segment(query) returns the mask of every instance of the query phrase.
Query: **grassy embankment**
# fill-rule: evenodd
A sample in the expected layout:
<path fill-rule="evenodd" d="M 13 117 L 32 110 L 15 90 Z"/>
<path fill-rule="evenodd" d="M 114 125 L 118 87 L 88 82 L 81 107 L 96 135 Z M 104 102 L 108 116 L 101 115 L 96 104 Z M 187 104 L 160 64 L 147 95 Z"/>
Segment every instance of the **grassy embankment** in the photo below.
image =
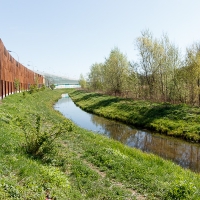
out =
<path fill-rule="evenodd" d="M 50 195 L 62 200 L 71 199 L 152 199 L 200 199 L 200 176 L 188 170 L 185 170 L 169 161 L 165 161 L 159 157 L 149 154 L 142 153 L 141 151 L 127 147 L 118 142 L 80 128 L 72 124 L 73 129 L 65 133 L 58 137 L 49 150 L 42 156 L 37 158 L 29 154 L 24 150 L 24 146 L 27 142 L 24 134 L 25 127 L 21 126 L 18 119 L 23 118 L 27 120 L 27 130 L 34 123 L 36 115 L 41 117 L 44 130 L 54 124 L 65 122 L 71 124 L 70 120 L 67 120 L 59 113 L 53 109 L 52 105 L 60 96 L 63 93 L 69 92 L 74 98 L 77 93 L 70 90 L 47 90 L 31 94 L 17 94 L 6 97 L 0 106 L 0 132 L 1 136 L 0 143 L 0 199 L 43 199 L 48 188 Z M 79 94 L 79 98 L 89 101 L 87 98 L 89 94 Z M 36 126 L 38 122 L 36 119 Z"/>
<path fill-rule="evenodd" d="M 149 129 L 149 130 L 153 130 L 162 134 L 169 135 L 174 137 L 178 137 L 184 139 L 188 141 L 196 142 L 200 142 L 200 108 L 196 107 L 191 107 L 184 104 L 176 105 L 165 103 L 154 103 L 146 101 L 134 101 L 130 99 L 126 99 L 94 93 L 87 93 L 83 91 L 78 91 L 74 92 L 71 92 L 70 95 L 74 102 L 80 107 L 85 110 L 105 117 L 123 122 L 127 124 Z"/>

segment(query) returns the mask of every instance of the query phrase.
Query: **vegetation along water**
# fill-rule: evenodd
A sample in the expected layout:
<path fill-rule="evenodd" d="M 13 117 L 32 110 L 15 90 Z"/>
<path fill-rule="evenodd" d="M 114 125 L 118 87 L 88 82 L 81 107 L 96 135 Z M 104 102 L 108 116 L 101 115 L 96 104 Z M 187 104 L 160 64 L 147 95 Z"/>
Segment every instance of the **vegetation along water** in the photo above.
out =
<path fill-rule="evenodd" d="M 129 124 L 153 130 L 158 132 L 164 134 L 176 137 L 179 137 L 192 142 L 200 142 L 200 109 L 197 107 L 188 106 L 185 104 L 179 104 L 159 103 L 155 103 L 148 101 L 134 101 L 131 99 L 122 98 L 94 93 L 89 93 L 82 91 L 70 92 L 70 96 L 76 104 L 86 111 L 94 113 L 103 116 L 107 118 L 114 119 Z"/>
<path fill-rule="evenodd" d="M 81 127 L 96 133 L 101 134 L 118 141 L 126 145 L 135 148 L 143 150 L 141 151 L 152 153 L 158 155 L 163 158 L 170 160 L 176 163 L 185 168 L 189 168 L 191 170 L 196 172 L 200 172 L 200 145 L 196 143 L 187 142 L 179 138 L 171 137 L 144 129 L 140 129 L 123 123 L 115 120 L 110 119 L 91 113 L 86 112 L 77 106 L 67 94 L 63 94 L 61 99 L 60 99 L 55 103 L 54 108 L 63 114 L 67 118 L 71 119 L 74 123 Z"/>
<path fill-rule="evenodd" d="M 93 93 L 85 93 L 71 89 L 52 90 L 43 88 L 43 91 L 25 92 L 11 95 L 2 100 L 0 107 L 0 131 L 1 135 L 0 144 L 0 199 L 44 199 L 47 194 L 52 198 L 61 199 L 141 199 L 200 199 L 200 178 L 199 174 L 186 170 L 175 164 L 152 154 L 146 154 L 136 149 L 125 146 L 121 143 L 78 127 L 59 113 L 53 109 L 53 104 L 60 98 L 62 93 L 69 93 L 72 98 L 78 103 L 86 106 L 90 110 L 102 114 L 100 111 L 107 110 L 107 117 L 117 118 L 117 112 L 114 111 L 117 106 L 123 119 L 129 119 L 128 123 L 132 118 L 136 120 L 135 116 L 140 117 L 137 121 L 138 125 L 150 125 L 150 127 L 158 128 L 163 124 L 167 127 L 167 122 L 171 123 L 170 116 L 177 112 L 176 107 L 172 108 L 168 105 L 149 104 L 148 102 L 139 103 L 108 96 L 100 95 Z M 192 116 L 197 114 L 197 110 L 184 106 L 179 109 L 178 118 L 182 111 L 189 125 L 189 121 L 195 127 L 196 119 L 188 117 L 185 113 L 185 109 L 191 109 Z M 156 107 L 159 111 L 166 110 L 166 118 L 159 115 L 150 115 L 157 113 Z M 147 114 L 141 119 L 145 105 L 148 109 L 150 119 L 146 118 Z M 137 104 L 138 110 L 132 108 L 132 114 L 129 106 Z M 184 138 L 198 141 L 197 136 L 193 137 L 184 137 Z M 177 126 L 178 134 L 179 132 L 178 119 L 172 122 Z M 174 126 L 169 130 L 176 130 Z M 193 130 L 192 135 L 197 134 Z M 156 116 L 154 121 L 152 116 Z M 185 122 L 183 119 L 179 122 Z"/>

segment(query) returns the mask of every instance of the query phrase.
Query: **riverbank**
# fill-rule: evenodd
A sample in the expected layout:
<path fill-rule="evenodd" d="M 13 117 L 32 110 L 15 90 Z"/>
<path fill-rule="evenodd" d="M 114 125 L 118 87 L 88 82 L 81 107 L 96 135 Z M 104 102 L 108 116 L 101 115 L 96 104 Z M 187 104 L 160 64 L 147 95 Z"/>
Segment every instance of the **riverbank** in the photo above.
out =
<path fill-rule="evenodd" d="M 60 98 L 62 93 L 79 94 L 73 91 L 75 90 L 64 89 L 60 90 L 46 90 L 30 94 L 16 94 L 9 96 L 2 100 L 0 107 L 0 132 L 1 136 L 0 145 L 0 173 L 1 177 L 0 182 L 0 199 L 44 199 L 47 192 L 58 199 L 68 199 L 72 200 L 83 199 L 184 199 L 199 199 L 200 193 L 200 176 L 188 170 L 185 170 L 169 161 L 164 160 L 151 154 L 146 154 L 138 150 L 125 146 L 118 142 L 105 137 L 80 128 L 64 117 L 58 112 L 53 109 L 53 103 Z M 24 151 L 24 145 L 27 141 L 23 131 L 29 128 L 28 122 L 26 127 L 21 128 L 21 125 L 17 119 L 22 117 L 33 124 L 36 115 L 40 115 L 43 126 L 42 130 L 56 124 L 68 123 L 71 128 L 58 137 L 51 147 L 52 151 L 44 152 L 44 156 L 36 158 Z M 89 100 L 84 97 L 86 102 Z"/>
<path fill-rule="evenodd" d="M 196 107 L 191 107 L 184 104 L 178 105 L 174 105 L 166 103 L 154 103 L 146 101 L 135 101 L 130 99 L 126 99 L 94 93 L 89 93 L 79 90 L 70 92 L 70 96 L 77 105 L 86 111 L 111 119 L 123 122 L 127 124 L 137 126 L 135 127 L 140 127 L 155 131 L 159 133 L 175 137 L 181 138 L 188 141 L 200 143 L 200 108 Z"/>

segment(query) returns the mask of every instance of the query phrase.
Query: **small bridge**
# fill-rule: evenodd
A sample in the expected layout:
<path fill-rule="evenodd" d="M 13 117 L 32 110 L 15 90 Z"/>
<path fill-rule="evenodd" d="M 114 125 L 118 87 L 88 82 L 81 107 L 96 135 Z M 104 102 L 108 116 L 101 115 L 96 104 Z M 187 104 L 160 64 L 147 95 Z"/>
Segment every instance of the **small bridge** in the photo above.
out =
<path fill-rule="evenodd" d="M 55 89 L 68 88 L 80 88 L 81 86 L 77 83 L 71 84 L 73 83 L 62 83 L 58 84 L 53 84 L 55 85 Z"/>

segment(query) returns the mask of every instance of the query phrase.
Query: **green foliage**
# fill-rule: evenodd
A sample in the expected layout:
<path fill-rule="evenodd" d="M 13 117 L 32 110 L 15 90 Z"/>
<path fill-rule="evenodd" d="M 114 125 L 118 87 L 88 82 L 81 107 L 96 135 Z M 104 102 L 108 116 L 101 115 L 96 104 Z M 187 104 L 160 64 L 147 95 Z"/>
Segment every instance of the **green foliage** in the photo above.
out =
<path fill-rule="evenodd" d="M 22 92 L 24 99 L 26 96 L 26 92 L 24 91 Z"/>
<path fill-rule="evenodd" d="M 99 63 L 96 63 L 92 65 L 91 68 L 90 75 L 89 73 L 88 80 L 89 88 L 96 91 L 98 90 L 102 91 L 100 90 L 103 90 L 103 83 L 104 85 L 103 78 L 104 80 L 103 71 L 103 64 L 101 63 L 97 64 Z"/>
<path fill-rule="evenodd" d="M 152 34 L 149 30 L 144 30 L 146 31 L 142 31 L 141 36 L 136 39 L 136 46 L 139 52 L 139 62 L 138 64 L 140 68 L 140 90 L 137 91 L 143 99 L 158 100 L 164 102 L 169 101 L 173 102 L 178 99 L 179 91 L 179 87 L 176 74 L 177 70 L 180 66 L 181 62 L 180 58 L 180 54 L 178 48 L 170 42 L 166 34 L 160 39 L 154 38 Z"/>
<path fill-rule="evenodd" d="M 118 48 L 113 48 L 104 63 L 96 63 L 92 64 L 90 72 L 88 76 L 88 83 L 89 89 L 106 93 L 107 94 L 114 94 L 120 96 L 125 96 L 129 98 L 144 100 L 149 100 L 155 102 L 169 102 L 174 104 L 183 103 L 190 105 L 200 106 L 200 43 L 195 43 L 189 48 L 187 48 L 185 58 L 182 58 L 181 53 L 179 48 L 169 40 L 167 34 L 163 34 L 160 38 L 155 38 L 149 30 L 145 30 L 141 32 L 141 36 L 137 37 L 135 41 L 135 46 L 138 51 L 138 62 L 133 61 L 132 63 L 129 62 L 124 54 L 122 54 Z"/>
<path fill-rule="evenodd" d="M 46 88 L 44 84 L 43 84 L 41 88 L 39 89 L 42 91 L 44 91 Z"/>
<path fill-rule="evenodd" d="M 186 200 L 190 199 L 194 199 L 194 193 L 195 193 L 197 189 L 192 182 L 182 181 L 176 181 L 170 185 L 169 188 L 170 188 L 165 197 L 165 199 L 170 200 L 181 200 L 186 199 Z"/>
<path fill-rule="evenodd" d="M 31 199 L 36 200 L 41 199 L 45 199 L 46 191 L 48 189 L 51 197 L 54 197 L 58 199 L 74 199 L 70 197 L 70 184 L 67 176 L 62 170 L 67 156 L 63 155 L 61 158 L 63 148 L 58 145 L 59 144 L 60 136 L 59 136 L 54 140 L 46 140 L 38 151 L 43 153 L 42 160 L 34 159 L 33 156 L 27 156 L 27 153 L 22 152 L 22 144 L 27 147 L 24 131 L 22 129 L 22 125 L 27 131 L 30 130 L 30 135 L 37 132 L 42 133 L 49 130 L 54 133 L 52 129 L 57 123 L 59 131 L 59 125 L 70 124 L 70 121 L 67 120 L 58 113 L 53 110 L 52 106 L 55 100 L 59 98 L 64 91 L 62 90 L 53 92 L 50 90 L 45 90 L 45 91 L 34 93 L 31 95 L 27 92 L 25 93 L 25 97 L 20 93 L 8 96 L 2 100 L 2 104 L 0 106 L 0 132 L 1 136 L 0 145 L 0 157 L 1 161 L 0 166 L 0 199 Z M 54 150 L 45 149 L 47 141 L 53 141 L 50 146 Z M 62 132 L 67 133 L 68 127 Z M 72 192 L 72 196 L 79 192 Z M 25 123 L 20 125 L 20 120 Z M 48 166 L 44 164 L 48 161 Z"/>
<path fill-rule="evenodd" d="M 121 95 L 122 92 L 128 89 L 127 80 L 129 72 L 129 63 L 126 56 L 122 53 L 120 51 L 118 48 L 113 48 L 110 53 L 109 58 L 106 59 L 104 69 L 104 83 L 107 89 L 107 91 L 109 91 L 112 93 Z"/>
<path fill-rule="evenodd" d="M 15 79 L 14 82 L 14 87 L 18 92 L 19 89 L 20 81 L 17 79 Z"/>
<path fill-rule="evenodd" d="M 15 199 L 20 199 L 20 191 L 18 190 L 19 189 L 13 186 L 14 185 L 6 184 L 4 182 L 3 186 L 4 190 L 9 194 L 9 196 Z"/>
<path fill-rule="evenodd" d="M 53 149 L 55 139 L 63 134 L 69 132 L 67 131 L 72 131 L 72 127 L 71 123 L 67 122 L 67 121 L 62 124 L 58 124 L 53 126 L 49 126 L 48 124 L 42 124 L 42 121 L 40 115 L 36 114 L 32 114 L 32 118 L 31 122 L 26 119 L 26 117 L 22 118 L 17 117 L 17 120 L 18 124 L 23 131 L 23 132 L 25 136 L 25 140 L 26 142 L 24 146 L 27 153 L 34 157 L 42 157 L 47 153 Z"/>
<path fill-rule="evenodd" d="M 147 101 L 136 101 L 128 99 L 118 98 L 111 96 L 104 95 L 93 93 L 88 93 L 81 91 L 73 91 L 75 92 L 70 92 L 70 96 L 78 106 L 87 111 L 103 116 L 107 118 L 118 120 L 128 124 L 142 127 L 157 131 L 157 132 L 168 135 L 182 138 L 189 141 L 198 142 L 200 141 L 200 130 L 199 126 L 200 122 L 200 116 L 199 118 L 200 109 L 187 106 L 186 104 L 175 105 L 167 103 L 154 103 Z"/>
<path fill-rule="evenodd" d="M 1 174 L 0 187 L 0 191 L 3 190 L 3 193 L 0 192 L 0 199 L 36 199 L 34 200 L 41 199 L 45 199 L 45 196 L 47 189 L 51 196 L 63 199 L 67 199 L 68 198 L 65 192 L 69 194 L 70 186 L 69 181 L 64 172 L 62 172 L 56 167 L 42 165 L 38 162 L 19 156 L 20 155 L 10 158 L 8 157 L 6 162 L 3 160 L 5 168 L 9 166 L 12 167 L 9 172 Z"/>
<path fill-rule="evenodd" d="M 92 65 L 90 74 L 89 75 L 89 85 L 91 89 L 105 91 L 105 92 L 117 95 L 121 95 L 124 91 L 128 90 L 128 79 L 130 71 L 130 65 L 128 61 L 126 56 L 120 52 L 121 51 L 117 48 L 113 48 L 110 53 L 109 57 L 105 60 L 105 63 L 100 63 L 98 64 L 96 63 Z M 129 81 L 131 80 L 130 78 Z"/>
<path fill-rule="evenodd" d="M 200 190 L 200 178 L 198 174 L 193 173 L 189 170 L 185 170 L 171 162 L 164 160 L 161 158 L 152 154 L 146 154 L 136 149 L 128 147 L 116 141 L 107 138 L 100 135 L 91 133 L 91 132 L 80 129 L 76 134 L 72 132 L 67 135 L 64 140 L 67 145 L 75 152 L 80 155 L 82 155 L 77 162 L 72 163 L 73 177 L 75 176 L 77 187 L 80 187 L 83 192 L 85 188 L 89 193 L 89 187 L 93 188 L 94 181 L 99 177 L 88 170 L 82 162 L 81 164 L 81 160 L 87 160 L 87 163 L 92 163 L 94 169 L 98 169 L 98 171 L 106 175 L 105 185 L 108 187 L 113 187 L 113 182 L 118 182 L 123 183 L 125 187 L 133 189 L 142 194 L 145 194 L 146 199 L 171 199 L 171 196 L 175 196 L 176 187 L 180 188 L 179 192 L 179 197 L 189 197 L 188 199 L 198 199 Z M 184 187 L 182 187 L 182 181 L 179 180 L 184 180 Z M 125 195 L 123 195 L 122 199 L 126 199 Z M 101 194 L 105 192 L 105 188 L 101 193 Z M 175 197 L 178 197 L 177 193 Z"/>
<path fill-rule="evenodd" d="M 38 87 L 37 84 L 32 84 L 29 89 L 29 93 L 31 94 L 37 92 L 38 91 Z"/>
<path fill-rule="evenodd" d="M 86 88 L 86 81 L 83 75 L 81 74 L 79 79 L 79 83 L 82 89 Z"/>
<path fill-rule="evenodd" d="M 174 195 L 176 186 L 178 189 L 183 179 L 185 181 L 183 191 L 190 196 L 188 199 L 198 199 L 200 195 L 200 176 L 188 170 L 185 170 L 169 161 L 164 160 L 151 154 L 145 154 L 138 150 L 125 146 L 118 142 L 105 137 L 80 128 L 62 116 L 59 112 L 55 111 L 52 107 L 56 100 L 60 98 L 61 94 L 66 93 L 73 94 L 74 98 L 79 102 L 84 101 L 84 105 L 91 106 L 99 112 L 105 107 L 108 107 L 111 114 L 115 118 L 116 113 L 112 114 L 113 111 L 117 106 L 125 119 L 126 116 L 122 109 L 127 109 L 127 117 L 133 109 L 136 114 L 138 110 L 128 106 L 135 105 L 143 114 L 147 108 L 154 107 L 158 104 L 155 104 L 126 101 L 120 98 L 109 97 L 93 93 L 92 94 L 75 92 L 71 89 L 52 90 L 48 89 L 31 94 L 27 93 L 25 99 L 21 93 L 8 96 L 2 100 L 0 107 L 0 132 L 1 136 L 0 145 L 0 199 L 23 199 L 44 200 L 47 192 L 52 199 L 68 199 L 72 200 L 83 199 L 163 199 Z M 36 159 L 32 156 L 29 156 L 22 150 L 21 145 L 26 143 L 25 134 L 23 128 L 29 133 L 43 133 L 49 131 L 53 133 L 52 129 L 54 125 L 58 125 L 57 130 L 66 122 L 68 127 L 64 129 L 64 134 L 59 135 L 50 146 L 56 148 L 54 152 L 50 151 L 44 151 L 42 159 Z M 178 108 L 173 111 L 180 117 L 186 117 L 187 120 L 197 120 L 195 116 L 199 112 L 196 109 L 190 110 L 190 116 L 185 105 L 185 115 L 177 112 Z M 189 188 L 191 183 L 191 193 L 185 186 Z M 162 111 L 161 107 L 157 112 Z M 155 109 L 152 114 L 156 113 Z M 66 129 L 70 132 L 66 133 Z"/>
<path fill-rule="evenodd" d="M 32 84 L 32 85 L 30 85 L 29 92 L 31 94 L 35 93 L 35 92 L 44 91 L 46 88 L 44 84 L 42 86 L 41 88 L 38 88 L 38 85 L 37 84 Z M 52 86 L 52 87 L 54 87 Z M 54 88 L 52 90 L 54 89 Z"/>
<path fill-rule="evenodd" d="M 51 84 L 50 87 L 53 91 L 55 89 L 55 85 L 53 84 Z"/>

